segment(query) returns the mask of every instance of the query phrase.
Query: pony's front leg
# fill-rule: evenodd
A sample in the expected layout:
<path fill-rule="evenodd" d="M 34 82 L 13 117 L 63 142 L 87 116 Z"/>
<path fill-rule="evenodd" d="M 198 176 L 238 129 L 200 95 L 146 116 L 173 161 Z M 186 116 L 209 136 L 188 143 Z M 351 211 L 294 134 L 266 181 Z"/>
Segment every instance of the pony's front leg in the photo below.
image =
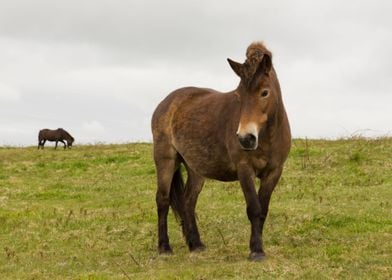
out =
<path fill-rule="evenodd" d="M 260 178 L 260 188 L 258 194 L 259 200 L 261 207 L 261 218 L 260 216 L 261 222 L 260 224 L 261 228 L 261 237 L 262 239 L 263 227 L 268 213 L 271 196 L 274 189 L 277 184 L 282 173 L 282 167 L 277 167 L 279 168 L 272 169 L 268 169 L 264 171 Z"/>
<path fill-rule="evenodd" d="M 64 140 L 58 140 L 63 143 L 64 147 L 65 150 L 67 146 Z"/>
<path fill-rule="evenodd" d="M 58 143 L 58 141 L 56 139 L 55 145 L 55 149 L 57 149 Z"/>
<path fill-rule="evenodd" d="M 250 251 L 249 259 L 256 261 L 261 260 L 265 257 L 265 253 L 263 252 L 261 240 L 260 236 L 261 230 L 261 208 L 257 194 L 255 188 L 254 181 L 255 177 L 253 169 L 248 166 L 245 164 L 238 167 L 238 175 L 240 182 L 245 198 L 247 206 L 247 216 L 251 223 L 251 228 L 250 247 Z"/>

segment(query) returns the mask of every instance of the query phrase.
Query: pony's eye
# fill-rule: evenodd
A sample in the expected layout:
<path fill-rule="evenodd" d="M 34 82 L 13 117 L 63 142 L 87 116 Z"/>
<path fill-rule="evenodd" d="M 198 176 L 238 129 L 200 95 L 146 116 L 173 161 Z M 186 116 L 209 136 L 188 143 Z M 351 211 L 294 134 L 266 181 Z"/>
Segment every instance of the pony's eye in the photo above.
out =
<path fill-rule="evenodd" d="M 265 90 L 262 91 L 260 95 L 263 99 L 264 98 L 268 96 L 269 95 L 269 91 L 265 89 Z"/>

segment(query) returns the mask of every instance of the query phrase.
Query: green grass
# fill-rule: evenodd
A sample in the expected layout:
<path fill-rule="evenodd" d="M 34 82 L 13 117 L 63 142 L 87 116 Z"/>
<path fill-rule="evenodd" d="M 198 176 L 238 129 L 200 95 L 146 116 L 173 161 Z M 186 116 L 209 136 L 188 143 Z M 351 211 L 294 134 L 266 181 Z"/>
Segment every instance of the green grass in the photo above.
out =
<path fill-rule="evenodd" d="M 51 146 L 39 151 L 34 147 L 22 148 L 0 147 L 0 279 L 278 279 L 392 279 L 392 138 L 374 140 L 358 139 L 332 141 L 318 140 L 295 140 L 281 180 L 273 195 L 264 232 L 265 249 L 268 256 L 264 262 L 256 263 L 247 260 L 250 229 L 245 210 L 245 202 L 238 183 L 207 182 L 200 197 L 197 209 L 201 236 L 208 249 L 201 253 L 189 253 L 173 215 L 169 214 L 169 232 L 174 252 L 173 256 L 158 256 L 156 246 L 155 172 L 151 154 L 151 144 L 140 144 L 77 146 L 70 150 L 54 150 Z"/>

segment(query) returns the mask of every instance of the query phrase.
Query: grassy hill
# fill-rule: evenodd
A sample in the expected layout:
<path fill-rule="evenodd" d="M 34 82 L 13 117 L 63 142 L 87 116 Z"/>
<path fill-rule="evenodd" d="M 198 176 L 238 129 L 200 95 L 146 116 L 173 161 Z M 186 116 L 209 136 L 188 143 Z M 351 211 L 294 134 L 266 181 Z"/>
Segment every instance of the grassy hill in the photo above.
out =
<path fill-rule="evenodd" d="M 392 279 L 392 138 L 374 140 L 356 139 L 334 141 L 314 140 L 295 140 L 282 178 L 273 196 L 264 232 L 265 249 L 268 256 L 264 262 L 256 263 L 247 261 L 250 226 L 246 216 L 244 199 L 238 183 L 207 182 L 201 194 L 197 209 L 201 236 L 208 249 L 201 253 L 189 253 L 173 215 L 169 214 L 169 232 L 174 252 L 174 256 L 164 257 L 157 255 L 156 246 L 155 170 L 152 160 L 151 144 L 77 146 L 70 150 L 54 149 L 50 145 L 39 151 L 35 147 L 21 148 L 0 148 L 0 279 L 246 279 Z"/>

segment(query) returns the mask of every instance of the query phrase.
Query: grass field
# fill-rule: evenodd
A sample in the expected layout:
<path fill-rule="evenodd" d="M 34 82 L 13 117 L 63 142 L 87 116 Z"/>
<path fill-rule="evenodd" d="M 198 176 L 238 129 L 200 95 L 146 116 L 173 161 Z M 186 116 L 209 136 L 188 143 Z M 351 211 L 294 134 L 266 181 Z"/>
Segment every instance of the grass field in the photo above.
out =
<path fill-rule="evenodd" d="M 267 258 L 264 262 L 255 263 L 247 260 L 250 226 L 246 216 L 244 199 L 238 183 L 206 182 L 197 207 L 200 234 L 208 249 L 200 253 L 189 253 L 173 215 L 169 214 L 169 232 L 174 252 L 173 256 L 158 256 L 156 249 L 155 171 L 151 155 L 152 144 L 96 145 L 75 147 L 71 150 L 54 150 L 51 145 L 39 151 L 35 147 L 21 148 L 0 147 L 0 279 L 392 279 L 392 137 L 374 140 L 356 139 L 331 141 L 319 140 L 295 140 L 281 180 L 273 195 L 264 232 L 264 242 Z"/>

